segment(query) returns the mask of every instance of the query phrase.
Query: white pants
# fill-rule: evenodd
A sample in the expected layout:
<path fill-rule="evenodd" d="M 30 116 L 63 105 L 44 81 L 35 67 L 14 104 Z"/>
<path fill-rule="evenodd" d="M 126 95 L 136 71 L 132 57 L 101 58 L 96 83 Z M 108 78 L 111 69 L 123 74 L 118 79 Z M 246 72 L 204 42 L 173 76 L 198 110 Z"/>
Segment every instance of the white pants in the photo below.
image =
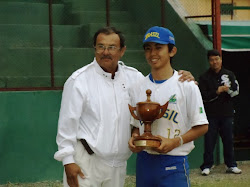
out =
<path fill-rule="evenodd" d="M 95 154 L 89 155 L 85 149 L 80 141 L 78 141 L 76 148 L 76 154 L 74 157 L 76 163 L 81 169 L 86 178 L 82 179 L 79 175 L 78 178 L 79 186 L 82 187 L 123 187 L 124 185 L 126 174 L 126 164 L 125 166 L 117 167 L 112 167 L 102 162 Z M 67 178 L 64 170 L 63 181 L 64 187 L 69 187 L 67 183 Z"/>

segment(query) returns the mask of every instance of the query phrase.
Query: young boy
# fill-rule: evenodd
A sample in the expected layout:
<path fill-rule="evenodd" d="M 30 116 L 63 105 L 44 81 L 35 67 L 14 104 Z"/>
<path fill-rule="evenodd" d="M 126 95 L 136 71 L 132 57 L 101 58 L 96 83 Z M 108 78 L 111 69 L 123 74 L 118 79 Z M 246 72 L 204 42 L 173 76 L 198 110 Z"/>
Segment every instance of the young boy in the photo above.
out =
<path fill-rule="evenodd" d="M 161 139 L 161 143 L 160 147 L 152 149 L 144 149 L 134 145 L 134 137 L 143 133 L 144 128 L 137 119 L 133 125 L 132 137 L 129 141 L 129 146 L 132 152 L 139 152 L 137 156 L 136 173 L 136 187 L 168 186 L 171 187 L 177 186 L 178 187 L 190 186 L 189 173 L 189 167 L 187 159 L 187 155 L 191 152 L 194 147 L 193 140 L 205 134 L 208 128 L 208 124 L 200 92 L 197 85 L 193 82 L 186 82 L 182 83 L 178 81 L 179 77 L 178 72 L 173 69 L 171 65 L 171 58 L 175 56 L 177 49 L 175 46 L 175 41 L 174 36 L 170 30 L 156 26 L 149 29 L 144 36 L 143 45 L 146 59 L 151 68 L 151 73 L 138 83 L 131 88 L 130 93 L 133 107 L 139 102 L 146 101 L 146 89 L 152 90 L 151 99 L 153 102 L 157 102 L 162 105 L 169 101 L 168 108 L 162 118 L 155 120 L 151 126 L 152 134 L 157 136 Z"/>

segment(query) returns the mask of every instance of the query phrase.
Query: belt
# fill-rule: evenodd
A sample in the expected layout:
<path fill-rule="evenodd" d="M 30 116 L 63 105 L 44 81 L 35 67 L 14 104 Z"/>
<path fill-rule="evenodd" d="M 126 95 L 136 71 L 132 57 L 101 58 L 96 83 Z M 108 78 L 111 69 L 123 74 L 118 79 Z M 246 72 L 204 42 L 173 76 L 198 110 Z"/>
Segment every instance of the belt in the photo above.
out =
<path fill-rule="evenodd" d="M 90 147 L 85 139 L 80 139 L 81 142 L 88 153 L 88 154 L 92 155 L 94 153 L 92 149 Z"/>

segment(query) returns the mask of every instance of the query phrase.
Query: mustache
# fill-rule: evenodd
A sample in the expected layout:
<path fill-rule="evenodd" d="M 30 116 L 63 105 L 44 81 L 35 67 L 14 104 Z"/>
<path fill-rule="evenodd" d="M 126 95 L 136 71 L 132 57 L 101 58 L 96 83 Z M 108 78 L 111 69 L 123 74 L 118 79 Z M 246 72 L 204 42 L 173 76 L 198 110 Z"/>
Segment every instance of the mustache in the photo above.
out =
<path fill-rule="evenodd" d="M 108 59 L 112 60 L 112 57 L 108 55 L 104 55 L 100 58 L 103 59 Z"/>

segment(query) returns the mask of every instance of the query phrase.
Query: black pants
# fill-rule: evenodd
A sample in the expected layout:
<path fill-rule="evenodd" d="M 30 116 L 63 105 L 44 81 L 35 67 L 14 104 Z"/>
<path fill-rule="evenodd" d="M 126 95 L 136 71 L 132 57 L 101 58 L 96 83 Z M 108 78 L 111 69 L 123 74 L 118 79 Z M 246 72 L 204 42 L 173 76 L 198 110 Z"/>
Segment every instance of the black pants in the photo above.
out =
<path fill-rule="evenodd" d="M 224 161 L 227 166 L 230 167 L 236 167 L 237 165 L 234 157 L 233 140 L 233 117 L 208 117 L 209 125 L 208 131 L 205 135 L 205 145 L 204 158 L 203 156 L 204 162 L 200 168 L 202 170 L 206 168 L 211 168 L 214 163 L 213 154 L 216 143 L 218 137 L 218 133 L 221 136 L 223 144 L 224 157 Z"/>

